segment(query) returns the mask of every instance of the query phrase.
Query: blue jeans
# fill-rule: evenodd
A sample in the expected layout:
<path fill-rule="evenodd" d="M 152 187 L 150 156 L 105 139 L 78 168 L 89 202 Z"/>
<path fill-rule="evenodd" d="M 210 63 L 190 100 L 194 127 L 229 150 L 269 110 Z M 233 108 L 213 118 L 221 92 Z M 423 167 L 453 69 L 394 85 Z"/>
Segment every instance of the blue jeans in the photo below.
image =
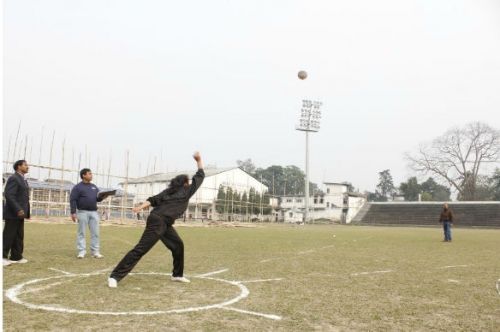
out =
<path fill-rule="evenodd" d="M 452 240 L 451 235 L 451 225 L 452 223 L 448 221 L 444 221 L 443 224 L 444 233 L 445 241 L 450 241 Z"/>
<path fill-rule="evenodd" d="M 91 253 L 94 254 L 100 253 L 99 250 L 99 215 L 97 211 L 78 210 L 77 213 L 78 224 L 77 239 L 77 249 L 79 254 L 86 254 L 86 248 L 85 233 L 88 224 L 90 231 L 90 245 Z"/>

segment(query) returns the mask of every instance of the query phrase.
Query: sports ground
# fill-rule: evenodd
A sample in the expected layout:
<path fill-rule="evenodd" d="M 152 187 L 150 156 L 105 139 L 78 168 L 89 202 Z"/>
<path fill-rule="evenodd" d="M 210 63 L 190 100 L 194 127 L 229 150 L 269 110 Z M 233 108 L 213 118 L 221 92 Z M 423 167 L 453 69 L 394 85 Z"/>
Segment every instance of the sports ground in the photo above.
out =
<path fill-rule="evenodd" d="M 4 331 L 100 331 L 104 330 L 117 331 L 257 331 L 274 330 L 278 331 L 427 330 L 500 331 L 500 294 L 496 284 L 500 276 L 500 229 L 454 229 L 452 243 L 443 243 L 440 228 L 371 227 L 328 225 L 256 225 L 249 227 L 202 226 L 177 228 L 186 246 L 186 276 L 193 281 L 189 284 L 172 283 L 169 279 L 172 261 L 170 253 L 160 242 L 139 263 L 132 274 L 119 283 L 116 289 L 108 289 L 106 281 L 109 271 L 137 241 L 142 231 L 142 226 L 131 227 L 114 225 L 101 227 L 101 250 L 105 259 L 76 259 L 75 243 L 76 229 L 74 224 L 27 223 L 25 231 L 25 256 L 31 262 L 4 267 Z"/>

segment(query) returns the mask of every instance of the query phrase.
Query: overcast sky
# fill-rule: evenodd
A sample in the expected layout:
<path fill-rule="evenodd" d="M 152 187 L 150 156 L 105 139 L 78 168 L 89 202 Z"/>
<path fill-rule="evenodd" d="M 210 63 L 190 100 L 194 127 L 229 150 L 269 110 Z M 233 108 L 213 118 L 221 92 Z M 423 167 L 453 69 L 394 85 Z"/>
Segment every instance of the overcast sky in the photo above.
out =
<path fill-rule="evenodd" d="M 304 166 L 304 133 L 295 130 L 302 98 L 321 99 L 323 115 L 320 132 L 311 135 L 311 178 L 314 182 L 347 180 L 363 190 L 373 190 L 381 170 L 390 169 L 397 184 L 411 175 L 402 154 L 416 148 L 418 144 L 440 135 L 448 128 L 478 120 L 500 129 L 500 1 L 496 0 L 292 1 L 229 1 L 130 1 L 4 0 L 4 156 L 21 120 L 22 132 L 34 140 L 33 163 L 37 162 L 42 126 L 45 126 L 45 143 L 54 129 L 59 146 L 65 135 L 68 151 L 84 152 L 86 144 L 94 159 L 107 159 L 110 149 L 117 164 L 126 149 L 131 149 L 132 173 L 137 172 L 140 161 L 143 173 L 150 156 L 162 154 L 164 169 L 194 169 L 191 152 L 199 148 L 208 163 L 223 167 L 235 165 L 237 159 L 251 158 L 257 166 L 290 165 Z M 301 68 L 310 74 L 306 81 L 299 81 L 296 75 Z M 49 145 L 45 144 L 42 162 L 48 163 Z M 59 147 L 54 151 L 54 160 L 61 160 Z M 116 168 L 123 172 L 122 162 Z"/>

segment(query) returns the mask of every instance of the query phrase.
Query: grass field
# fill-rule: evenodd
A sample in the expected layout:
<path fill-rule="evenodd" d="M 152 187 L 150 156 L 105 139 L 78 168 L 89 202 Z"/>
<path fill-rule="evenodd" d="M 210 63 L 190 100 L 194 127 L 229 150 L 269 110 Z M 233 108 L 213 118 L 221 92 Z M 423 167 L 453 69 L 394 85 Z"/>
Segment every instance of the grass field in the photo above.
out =
<path fill-rule="evenodd" d="M 168 331 L 172 330 L 199 331 L 254 331 L 359 330 L 382 331 L 395 330 L 500 331 L 500 298 L 495 285 L 500 276 L 500 230 L 453 229 L 453 243 L 441 243 L 441 230 L 437 228 L 406 228 L 273 225 L 251 228 L 207 227 L 177 227 L 186 247 L 186 275 L 192 278 L 192 284 L 171 283 L 167 275 L 171 270 L 171 254 L 160 242 L 143 258 L 134 271 L 138 273 L 125 278 L 116 289 L 108 289 L 106 282 L 108 273 L 101 270 L 112 268 L 136 242 L 142 232 L 142 227 L 101 226 L 102 260 L 87 258 L 77 261 L 75 247 L 76 225 L 26 223 L 25 254 L 29 264 L 4 267 L 4 295 L 3 310 L 5 331 Z M 5 291 L 32 279 L 49 278 L 17 289 L 18 300 L 37 306 L 44 305 L 61 311 L 46 311 L 11 302 Z M 165 311 L 221 304 L 234 298 L 235 303 L 193 312 L 149 314 L 155 311 Z M 96 314 L 107 312 L 143 312 L 149 315 L 128 314 L 119 316 Z M 73 309 L 95 313 L 77 313 L 63 312 Z M 220 272 L 204 277 L 195 277 L 215 271 Z M 139 274 L 157 271 L 162 274 Z"/>

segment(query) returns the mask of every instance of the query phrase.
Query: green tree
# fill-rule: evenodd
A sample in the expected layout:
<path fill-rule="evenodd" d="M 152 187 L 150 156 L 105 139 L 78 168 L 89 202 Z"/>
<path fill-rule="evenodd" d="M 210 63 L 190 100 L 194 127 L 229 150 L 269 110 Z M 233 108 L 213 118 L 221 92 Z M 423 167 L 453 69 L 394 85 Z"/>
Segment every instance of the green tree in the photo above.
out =
<path fill-rule="evenodd" d="M 419 194 L 421 193 L 421 185 L 418 184 L 418 181 L 416 177 L 411 177 L 405 182 L 401 183 L 399 188 L 400 192 L 404 195 L 405 201 L 418 201 Z"/>
<path fill-rule="evenodd" d="M 257 168 L 254 174 L 255 178 L 260 181 L 268 187 L 270 193 L 274 195 L 300 195 L 304 193 L 305 181 L 305 173 L 299 168 L 293 165 L 284 167 L 275 165 L 265 168 Z M 311 195 L 319 191 L 317 184 L 310 182 L 309 190 Z"/>
<path fill-rule="evenodd" d="M 449 188 L 446 187 L 437 183 L 432 177 L 429 177 L 426 181 L 421 184 L 421 188 L 422 194 L 426 193 L 430 194 L 431 199 L 428 200 L 435 201 L 449 201 L 451 193 Z"/>
<path fill-rule="evenodd" d="M 264 215 L 268 215 L 271 214 L 272 210 L 272 208 L 270 204 L 270 194 L 267 192 L 265 192 L 263 196 L 262 202 L 263 208 L 263 213 Z"/>
<path fill-rule="evenodd" d="M 490 179 L 490 183 L 492 190 L 492 200 L 499 201 L 500 201 L 500 168 L 496 168 L 494 173 L 491 177 Z"/>
<path fill-rule="evenodd" d="M 421 200 L 424 201 L 432 201 L 433 199 L 432 195 L 431 194 L 427 192 L 423 192 L 421 195 Z"/>
<path fill-rule="evenodd" d="M 250 188 L 249 192 L 248 201 L 248 213 L 250 214 L 254 214 L 254 208 L 256 196 L 256 193 L 254 188 Z"/>
<path fill-rule="evenodd" d="M 221 214 L 225 212 L 225 198 L 226 198 L 224 186 L 220 185 L 218 191 L 216 203 L 216 209 L 217 213 Z"/>
<path fill-rule="evenodd" d="M 377 186 L 377 192 L 378 192 L 381 199 L 387 201 L 388 198 L 393 196 L 395 192 L 395 188 L 393 183 L 393 179 L 389 169 L 387 169 L 379 173 L 379 183 Z"/>
<path fill-rule="evenodd" d="M 261 196 L 259 192 L 256 192 L 254 197 L 253 208 L 253 213 L 256 214 L 260 214 L 261 200 Z"/>
<path fill-rule="evenodd" d="M 233 212 L 237 214 L 239 214 L 242 212 L 241 209 L 241 196 L 236 190 L 233 194 L 234 206 Z"/>
<path fill-rule="evenodd" d="M 241 199 L 241 203 L 240 207 L 241 211 L 241 214 L 248 214 L 248 196 L 246 192 L 243 192 Z"/>
<path fill-rule="evenodd" d="M 234 204 L 233 189 L 230 187 L 226 187 L 226 212 L 230 214 L 234 213 Z"/>

